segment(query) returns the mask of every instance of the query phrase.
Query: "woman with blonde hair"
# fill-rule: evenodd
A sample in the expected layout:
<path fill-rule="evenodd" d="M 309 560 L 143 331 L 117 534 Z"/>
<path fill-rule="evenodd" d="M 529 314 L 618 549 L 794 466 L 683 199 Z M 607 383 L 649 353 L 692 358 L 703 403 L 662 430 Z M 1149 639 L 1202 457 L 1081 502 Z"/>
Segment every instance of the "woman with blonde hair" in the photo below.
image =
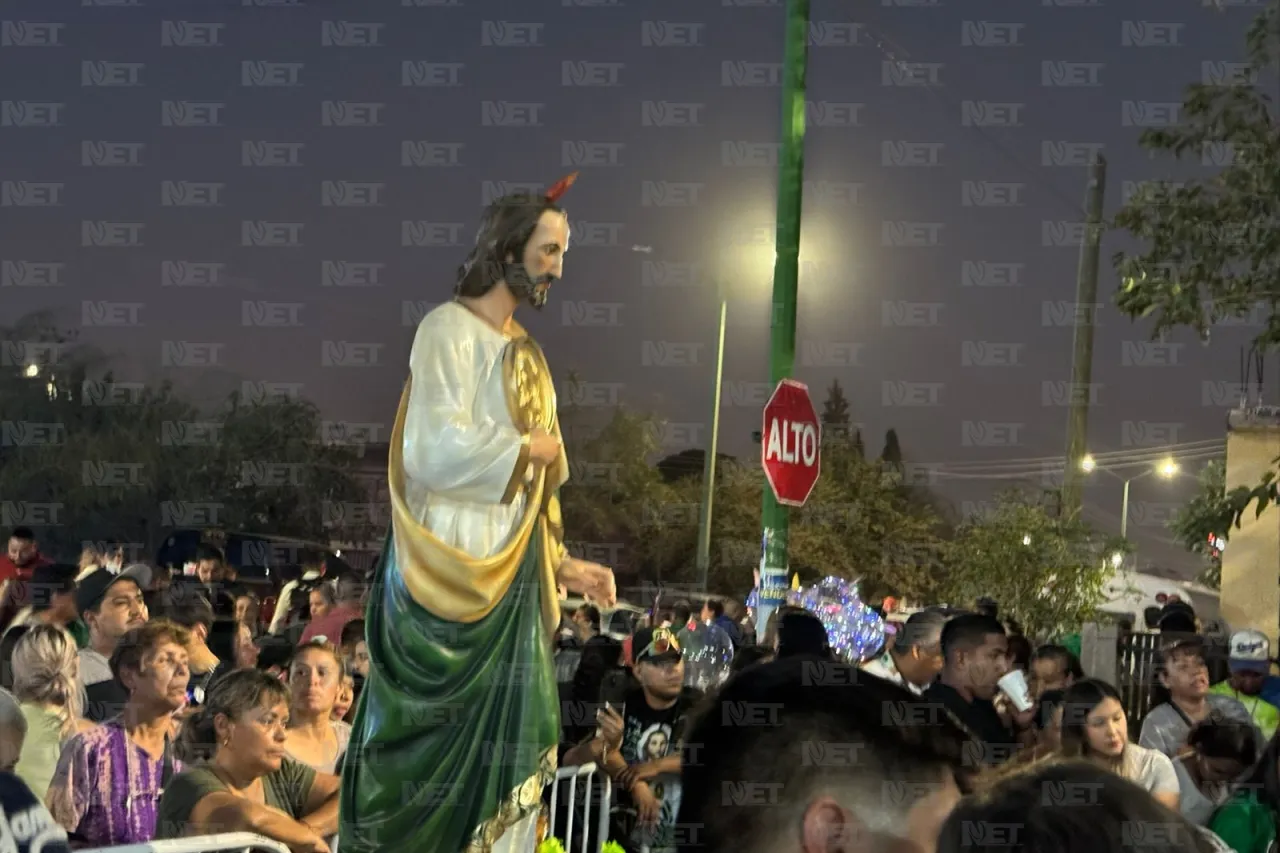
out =
<path fill-rule="evenodd" d="M 84 696 L 79 683 L 79 661 L 77 644 L 68 632 L 53 625 L 38 625 L 27 631 L 15 646 L 12 659 L 14 674 L 13 693 L 27 722 L 27 737 L 19 760 L 14 771 L 40 799 L 44 798 L 54 774 L 63 743 L 74 735 L 92 728 L 94 724 L 82 719 Z"/>

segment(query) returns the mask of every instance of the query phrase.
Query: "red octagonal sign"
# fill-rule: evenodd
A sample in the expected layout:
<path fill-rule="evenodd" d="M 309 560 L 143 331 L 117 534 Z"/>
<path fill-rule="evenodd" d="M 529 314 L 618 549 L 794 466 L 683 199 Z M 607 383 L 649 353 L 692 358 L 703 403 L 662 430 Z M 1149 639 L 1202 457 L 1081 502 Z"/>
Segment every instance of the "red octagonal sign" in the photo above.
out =
<path fill-rule="evenodd" d="M 778 385 L 764 408 L 761 437 L 762 464 L 769 484 L 779 504 L 796 507 L 803 506 L 817 482 L 820 472 L 821 425 L 805 384 L 785 378 Z"/>

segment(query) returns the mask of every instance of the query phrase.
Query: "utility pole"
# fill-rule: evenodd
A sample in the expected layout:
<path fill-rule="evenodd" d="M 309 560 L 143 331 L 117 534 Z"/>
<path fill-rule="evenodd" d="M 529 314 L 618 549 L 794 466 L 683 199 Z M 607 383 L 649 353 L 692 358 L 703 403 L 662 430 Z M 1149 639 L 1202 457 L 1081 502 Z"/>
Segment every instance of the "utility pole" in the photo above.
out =
<path fill-rule="evenodd" d="M 809 0 L 789 0 L 787 7 L 781 114 L 781 126 L 776 223 L 776 252 L 772 306 L 770 372 L 772 386 L 792 375 L 795 357 L 797 285 L 803 184 L 807 62 L 810 8 Z M 763 488 L 761 580 L 757 624 L 762 633 L 773 610 L 784 601 L 787 593 L 789 525 L 789 509 L 777 502 L 769 487 Z"/>
<path fill-rule="evenodd" d="M 1097 298 L 1106 170 L 1106 160 L 1099 153 L 1091 166 L 1086 196 L 1086 212 L 1085 229 L 1079 255 L 1069 415 L 1068 420 L 1066 460 L 1062 494 L 1062 517 L 1073 518 L 1080 511 L 1084 471 L 1083 465 L 1087 450 L 1088 409 L 1092 395 L 1091 372 L 1097 309 Z"/>
<path fill-rule="evenodd" d="M 703 501 L 701 507 L 696 568 L 699 590 L 705 594 L 708 590 L 708 581 L 712 519 L 718 449 L 718 436 L 721 401 L 727 309 L 727 301 L 723 283 L 717 280 L 717 295 L 719 302 L 719 316 L 717 354 L 713 386 L 711 425 L 711 434 L 704 461 Z"/>

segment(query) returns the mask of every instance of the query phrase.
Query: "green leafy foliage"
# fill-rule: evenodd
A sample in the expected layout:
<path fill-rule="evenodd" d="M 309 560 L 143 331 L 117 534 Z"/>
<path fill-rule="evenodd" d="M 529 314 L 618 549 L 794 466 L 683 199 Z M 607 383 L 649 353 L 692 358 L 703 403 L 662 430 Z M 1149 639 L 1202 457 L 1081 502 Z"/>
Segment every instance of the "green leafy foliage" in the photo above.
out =
<path fill-rule="evenodd" d="M 1146 250 L 1136 254 L 1117 253 L 1113 260 L 1122 283 L 1116 304 L 1131 317 L 1151 317 L 1157 334 L 1179 326 L 1189 326 L 1206 338 L 1213 323 L 1228 317 L 1245 317 L 1262 302 L 1272 310 L 1258 343 L 1268 346 L 1280 342 L 1280 325 L 1274 310 L 1280 295 L 1274 284 L 1280 265 L 1280 231 L 1273 226 L 1280 214 L 1280 144 L 1268 98 L 1254 81 L 1267 72 L 1276 55 L 1276 6 L 1271 6 L 1256 19 L 1248 34 L 1248 69 L 1238 85 L 1193 84 L 1187 90 L 1179 126 L 1145 130 L 1139 142 L 1154 156 L 1224 163 L 1224 167 L 1210 178 L 1183 183 L 1147 182 L 1116 216 L 1113 224 L 1141 240 Z"/>
<path fill-rule="evenodd" d="M 1197 492 L 1185 506 L 1178 510 L 1168 524 L 1169 529 L 1183 547 L 1204 557 L 1206 564 L 1198 579 L 1207 586 L 1219 588 L 1221 575 L 1221 557 L 1216 555 L 1209 541 L 1212 536 L 1229 542 L 1229 533 L 1236 517 L 1233 500 L 1227 495 L 1225 485 L 1225 463 L 1219 459 L 1206 464 L 1200 472 Z"/>
<path fill-rule="evenodd" d="M 1142 252 L 1116 254 L 1112 260 L 1122 282 L 1115 303 L 1132 318 L 1150 318 L 1156 335 L 1178 327 L 1190 327 L 1206 341 L 1215 322 L 1262 313 L 1263 325 L 1254 342 L 1263 353 L 1280 344 L 1279 287 L 1280 259 L 1280 142 L 1272 103 L 1257 80 L 1274 80 L 1279 41 L 1277 31 L 1280 9 L 1274 2 L 1262 11 L 1250 26 L 1246 40 L 1247 66 L 1236 85 L 1193 84 L 1188 88 L 1178 126 L 1146 130 L 1140 143 L 1154 157 L 1222 163 L 1223 167 L 1209 178 L 1182 183 L 1154 182 L 1142 186 L 1115 218 L 1114 225 L 1140 240 Z M 1256 514 L 1278 499 L 1274 472 L 1269 472 L 1256 487 L 1240 487 L 1196 512 L 1211 527 L 1226 532 L 1254 504 Z M 1210 509 L 1217 520 L 1208 522 Z"/>
<path fill-rule="evenodd" d="M 74 337 L 37 316 L 0 333 L 0 527 L 33 526 L 45 551 L 73 559 L 84 541 L 134 543 L 149 558 L 172 528 L 205 526 L 323 541 L 333 537 L 356 541 L 372 538 L 368 513 L 343 512 L 344 508 L 367 504 L 370 499 L 354 472 L 357 460 L 352 448 L 321 442 L 321 415 L 308 401 L 286 400 L 249 404 L 233 399 L 223 410 L 203 412 L 183 399 L 171 386 L 121 382 L 101 370 L 101 353 L 76 344 Z"/>
<path fill-rule="evenodd" d="M 1105 583 L 1112 573 L 1108 558 L 1122 548 L 1122 543 L 1105 539 L 1075 518 L 1061 518 L 1042 502 L 1013 492 L 1001 498 L 992 512 L 964 520 L 946 549 L 947 571 L 938 590 L 940 599 L 962 607 L 982 596 L 993 596 L 1000 604 L 1001 613 L 1018 621 L 1030 638 L 1045 639 L 1076 629 L 1091 618 L 1103 600 Z"/>

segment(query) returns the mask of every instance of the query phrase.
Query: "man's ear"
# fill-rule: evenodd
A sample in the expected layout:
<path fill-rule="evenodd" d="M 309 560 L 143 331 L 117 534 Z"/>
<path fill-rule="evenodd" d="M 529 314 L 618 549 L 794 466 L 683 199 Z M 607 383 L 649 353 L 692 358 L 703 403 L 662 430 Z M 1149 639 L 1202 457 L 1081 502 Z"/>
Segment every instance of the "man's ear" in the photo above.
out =
<path fill-rule="evenodd" d="M 809 803 L 803 815 L 801 832 L 803 853 L 868 853 L 875 849 L 866 827 L 855 815 L 830 796 L 822 796 Z"/>

